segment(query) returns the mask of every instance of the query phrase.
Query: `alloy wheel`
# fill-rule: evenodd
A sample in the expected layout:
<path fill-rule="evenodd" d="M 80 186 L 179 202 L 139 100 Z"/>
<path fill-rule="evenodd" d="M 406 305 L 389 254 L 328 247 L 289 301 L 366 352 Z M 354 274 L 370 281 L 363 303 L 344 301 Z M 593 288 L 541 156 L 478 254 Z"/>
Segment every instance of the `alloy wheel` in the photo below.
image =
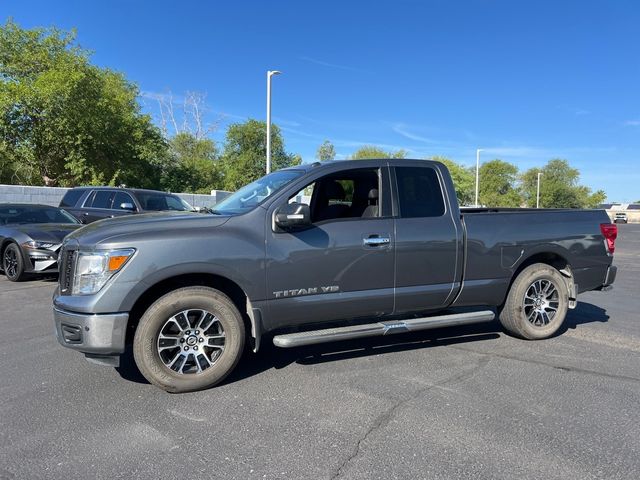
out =
<path fill-rule="evenodd" d="M 547 279 L 539 279 L 532 283 L 526 290 L 523 301 L 523 309 L 528 322 L 537 327 L 545 327 L 551 323 L 556 316 L 559 306 L 559 293 L 555 284 L 551 281 Z"/>
<path fill-rule="evenodd" d="M 4 253 L 3 260 L 3 268 L 7 276 L 12 278 L 17 275 L 18 267 L 18 259 L 15 251 L 11 248 L 6 248 Z"/>
<path fill-rule="evenodd" d="M 213 366 L 223 353 L 225 345 L 225 333 L 221 321 L 213 314 L 203 309 L 189 309 L 181 312 L 171 317 L 165 322 L 160 330 L 157 341 L 157 352 L 164 365 L 175 372 L 181 374 L 198 374 Z"/>

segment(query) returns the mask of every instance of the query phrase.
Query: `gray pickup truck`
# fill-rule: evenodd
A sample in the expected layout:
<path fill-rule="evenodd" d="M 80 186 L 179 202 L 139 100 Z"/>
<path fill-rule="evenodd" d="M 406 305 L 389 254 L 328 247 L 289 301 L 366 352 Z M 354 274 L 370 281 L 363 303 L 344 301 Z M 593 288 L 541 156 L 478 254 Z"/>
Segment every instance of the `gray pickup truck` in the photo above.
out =
<path fill-rule="evenodd" d="M 617 230 L 602 210 L 459 209 L 452 180 L 445 166 L 435 161 L 393 159 L 313 163 L 274 172 L 246 186 L 217 205 L 212 213 L 158 213 L 102 220 L 77 230 L 66 238 L 61 250 L 59 286 L 52 299 L 58 340 L 64 346 L 83 352 L 91 362 L 118 367 L 120 355 L 132 344 L 134 360 L 147 380 L 167 391 L 182 392 L 208 388 L 222 381 L 237 365 L 246 344 L 257 350 L 266 338 L 282 348 L 325 342 L 490 321 L 497 315 L 506 332 L 525 339 L 544 339 L 556 333 L 581 292 L 605 289 L 615 280 L 616 268 L 612 263 Z"/>

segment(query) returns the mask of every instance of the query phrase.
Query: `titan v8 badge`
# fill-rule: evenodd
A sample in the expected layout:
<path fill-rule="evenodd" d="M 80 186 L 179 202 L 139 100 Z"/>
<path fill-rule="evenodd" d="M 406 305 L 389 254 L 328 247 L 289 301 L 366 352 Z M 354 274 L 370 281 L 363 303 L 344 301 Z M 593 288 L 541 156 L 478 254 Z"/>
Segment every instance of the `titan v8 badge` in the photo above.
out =
<path fill-rule="evenodd" d="M 334 285 L 335 286 L 326 286 L 305 288 L 297 289 L 293 289 L 281 291 L 274 291 L 273 293 L 276 298 L 291 297 L 304 295 L 308 295 L 330 293 L 334 293 L 339 291 L 339 287 Z"/>

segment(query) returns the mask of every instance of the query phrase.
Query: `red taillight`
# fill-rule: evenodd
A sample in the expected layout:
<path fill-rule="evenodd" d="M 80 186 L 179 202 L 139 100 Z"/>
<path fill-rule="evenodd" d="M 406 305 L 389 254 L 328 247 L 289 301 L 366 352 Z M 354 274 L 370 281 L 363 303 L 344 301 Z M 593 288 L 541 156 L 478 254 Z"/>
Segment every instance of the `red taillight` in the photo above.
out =
<path fill-rule="evenodd" d="M 618 230 L 616 224 L 606 223 L 602 223 L 604 224 L 600 224 L 600 228 L 603 236 L 604 236 L 607 248 L 609 253 L 613 254 L 615 250 L 615 241 L 617 237 Z"/>

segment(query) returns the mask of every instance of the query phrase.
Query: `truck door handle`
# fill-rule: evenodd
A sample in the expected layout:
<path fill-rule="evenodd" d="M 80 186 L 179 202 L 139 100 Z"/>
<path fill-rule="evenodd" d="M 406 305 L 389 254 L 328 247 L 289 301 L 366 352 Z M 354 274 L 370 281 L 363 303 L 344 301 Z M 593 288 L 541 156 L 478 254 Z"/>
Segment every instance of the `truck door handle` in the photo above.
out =
<path fill-rule="evenodd" d="M 369 237 L 365 238 L 364 237 L 363 242 L 365 246 L 381 246 L 390 244 L 390 238 L 388 237 L 372 236 Z"/>

